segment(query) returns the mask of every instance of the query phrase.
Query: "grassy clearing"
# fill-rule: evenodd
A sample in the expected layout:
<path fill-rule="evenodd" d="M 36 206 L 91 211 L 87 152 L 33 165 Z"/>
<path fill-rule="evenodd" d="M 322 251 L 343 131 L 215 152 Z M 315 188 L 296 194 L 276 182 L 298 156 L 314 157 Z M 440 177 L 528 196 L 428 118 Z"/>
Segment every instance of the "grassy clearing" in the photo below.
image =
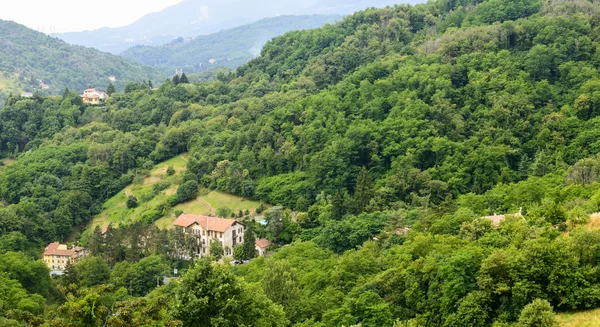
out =
<path fill-rule="evenodd" d="M 590 310 L 577 312 L 563 313 L 556 315 L 558 321 L 561 327 L 600 327 L 600 309 Z"/>
<path fill-rule="evenodd" d="M 103 211 L 94 218 L 91 225 L 85 233 L 91 232 L 95 226 L 105 226 L 109 224 L 118 225 L 122 223 L 137 221 L 146 212 L 155 208 L 168 196 L 175 194 L 178 186 L 181 182 L 182 174 L 186 169 L 188 155 L 184 154 L 161 163 L 155 166 L 148 177 L 144 178 L 143 182 L 130 185 L 106 202 L 103 207 Z M 171 228 L 171 224 L 175 219 L 175 212 L 179 210 L 192 214 L 215 215 L 218 208 L 225 207 L 229 208 L 234 212 L 249 210 L 253 214 L 260 203 L 220 192 L 202 189 L 195 200 L 180 204 L 171 209 L 169 213 L 155 223 L 160 228 Z M 170 187 L 150 199 L 154 184 L 159 182 L 168 182 Z M 126 205 L 127 198 L 133 194 L 138 200 L 138 208 L 128 209 Z M 170 165 L 175 169 L 176 174 L 172 176 L 167 176 L 167 169 Z"/>

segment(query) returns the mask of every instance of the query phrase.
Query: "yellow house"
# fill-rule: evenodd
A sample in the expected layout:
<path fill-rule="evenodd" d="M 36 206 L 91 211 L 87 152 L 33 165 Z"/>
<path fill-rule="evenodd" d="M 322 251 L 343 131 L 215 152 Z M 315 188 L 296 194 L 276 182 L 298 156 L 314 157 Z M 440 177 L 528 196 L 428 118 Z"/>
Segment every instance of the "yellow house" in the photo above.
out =
<path fill-rule="evenodd" d="M 95 89 L 88 89 L 86 90 L 85 90 L 83 95 L 81 95 L 84 104 L 91 105 L 97 105 L 101 102 L 100 101 L 105 99 L 109 97 L 105 92 L 102 92 Z"/>
<path fill-rule="evenodd" d="M 43 256 L 43 260 L 52 271 L 62 271 L 66 266 L 68 262 L 74 263 L 78 261 L 87 254 L 85 248 L 79 247 L 73 247 L 72 249 L 68 249 L 66 245 L 58 243 L 50 243 L 45 249 Z"/>

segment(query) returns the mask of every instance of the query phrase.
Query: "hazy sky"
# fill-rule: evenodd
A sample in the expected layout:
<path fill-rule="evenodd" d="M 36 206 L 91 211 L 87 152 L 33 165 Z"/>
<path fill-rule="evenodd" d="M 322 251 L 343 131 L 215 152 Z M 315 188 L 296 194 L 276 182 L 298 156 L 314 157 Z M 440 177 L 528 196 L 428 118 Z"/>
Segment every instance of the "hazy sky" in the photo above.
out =
<path fill-rule="evenodd" d="M 63 32 L 91 30 L 103 27 L 117 27 L 127 25 L 149 13 L 159 11 L 167 7 L 182 1 L 183 0 L 105 0 L 95 1 L 73 0 L 0 0 L 0 19 L 11 20 L 37 30 L 43 31 L 47 33 L 54 32 Z"/>

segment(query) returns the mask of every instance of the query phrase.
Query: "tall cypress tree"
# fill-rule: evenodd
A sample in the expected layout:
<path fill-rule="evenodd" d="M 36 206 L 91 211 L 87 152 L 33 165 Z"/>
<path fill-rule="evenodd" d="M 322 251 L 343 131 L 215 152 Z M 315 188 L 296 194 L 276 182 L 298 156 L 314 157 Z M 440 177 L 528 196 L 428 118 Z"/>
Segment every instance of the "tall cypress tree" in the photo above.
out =
<path fill-rule="evenodd" d="M 114 85 L 111 83 L 110 83 L 107 89 L 106 93 L 110 96 L 114 93 L 116 92 Z"/>
<path fill-rule="evenodd" d="M 243 253 L 243 258 L 247 260 L 251 259 L 255 257 L 256 257 L 256 252 L 255 245 L 256 239 L 255 237 L 253 225 L 250 223 L 247 228 L 244 234 Z"/>
<path fill-rule="evenodd" d="M 179 81 L 180 84 L 188 84 L 189 82 L 189 81 L 186 75 L 184 74 L 186 73 L 182 73 L 182 74 Z"/>
<path fill-rule="evenodd" d="M 358 214 L 364 211 L 373 197 L 372 182 L 367 169 L 363 166 L 361 169 L 357 179 L 354 196 L 354 213 Z"/>
<path fill-rule="evenodd" d="M 179 84 L 180 83 L 180 79 L 179 75 L 176 74 L 173 78 L 172 81 L 175 86 Z"/>

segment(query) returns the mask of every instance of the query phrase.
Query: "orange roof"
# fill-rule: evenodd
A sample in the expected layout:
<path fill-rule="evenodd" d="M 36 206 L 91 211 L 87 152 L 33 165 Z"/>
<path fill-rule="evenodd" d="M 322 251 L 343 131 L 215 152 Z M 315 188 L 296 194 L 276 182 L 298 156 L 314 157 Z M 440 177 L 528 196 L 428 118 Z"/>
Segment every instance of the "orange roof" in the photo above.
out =
<path fill-rule="evenodd" d="M 195 223 L 201 226 L 203 229 L 213 231 L 224 232 L 235 223 L 239 223 L 235 220 L 203 216 L 200 215 L 182 214 L 173 222 L 173 225 L 182 227 L 187 228 Z"/>
<path fill-rule="evenodd" d="M 52 243 L 47 246 L 43 255 L 50 255 L 67 256 L 71 256 L 75 253 L 74 252 L 73 250 L 67 250 L 57 249 L 60 245 L 60 243 L 56 242 Z"/>
<path fill-rule="evenodd" d="M 265 238 L 261 238 L 263 239 L 257 239 L 255 242 L 256 246 L 258 246 L 260 248 L 266 248 L 271 245 L 271 242 Z"/>

